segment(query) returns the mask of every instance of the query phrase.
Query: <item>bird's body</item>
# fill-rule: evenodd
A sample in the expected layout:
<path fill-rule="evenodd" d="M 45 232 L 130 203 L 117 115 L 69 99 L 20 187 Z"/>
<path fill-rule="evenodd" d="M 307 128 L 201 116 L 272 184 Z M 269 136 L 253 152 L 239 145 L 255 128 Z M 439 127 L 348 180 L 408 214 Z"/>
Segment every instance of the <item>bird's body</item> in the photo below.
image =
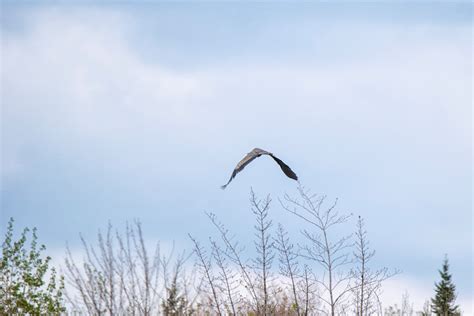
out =
<path fill-rule="evenodd" d="M 268 155 L 274 159 L 278 164 L 281 168 L 284 173 L 291 179 L 298 180 L 297 175 L 292 171 L 290 167 L 281 160 L 273 155 L 273 153 L 264 150 L 259 148 L 255 148 L 250 152 L 238 163 L 234 169 L 230 178 L 226 184 L 220 187 L 224 190 L 227 186 L 239 172 L 243 170 L 247 165 L 255 159 L 263 155 Z"/>

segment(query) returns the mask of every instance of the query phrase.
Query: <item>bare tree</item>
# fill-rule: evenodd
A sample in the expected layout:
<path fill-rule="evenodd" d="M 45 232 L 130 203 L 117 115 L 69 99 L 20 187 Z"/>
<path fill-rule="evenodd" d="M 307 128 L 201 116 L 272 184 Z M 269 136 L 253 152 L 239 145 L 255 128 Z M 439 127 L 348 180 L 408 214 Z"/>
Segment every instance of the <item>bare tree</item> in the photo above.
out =
<path fill-rule="evenodd" d="M 381 313 L 380 294 L 382 281 L 393 275 L 385 268 L 373 271 L 369 267 L 369 263 L 376 252 L 370 250 L 362 218 L 358 222 L 355 244 L 351 241 L 352 236 L 340 232 L 351 215 L 340 215 L 336 209 L 337 201 L 328 207 L 324 207 L 325 197 L 314 195 L 299 186 L 300 198 L 294 199 L 285 194 L 284 201 L 280 201 L 284 209 L 310 224 L 310 228 L 301 231 L 308 244 L 296 247 L 291 243 L 287 233 L 281 224 L 277 227 L 276 235 L 272 239 L 272 222 L 269 215 L 269 210 L 271 201 L 269 196 L 262 200 L 258 199 L 252 189 L 250 193 L 251 210 L 255 218 L 254 246 L 257 254 L 252 260 L 244 259 L 244 248 L 214 214 L 206 213 L 212 223 L 217 229 L 220 238 L 216 240 L 210 238 L 211 249 L 209 253 L 191 236 L 202 275 L 209 286 L 207 312 L 211 314 L 236 314 L 249 313 L 257 315 L 279 314 L 294 315 L 315 315 L 320 314 L 341 315 L 356 314 L 361 316 L 376 312 Z M 272 269 L 272 265 L 276 251 L 278 253 L 280 275 L 284 281 L 277 286 L 274 280 L 280 280 Z M 322 267 L 322 273 L 317 276 L 313 272 L 310 262 L 315 262 L 317 266 Z M 299 261 L 306 264 L 300 266 Z M 350 304 L 352 296 L 354 304 Z"/>
<path fill-rule="evenodd" d="M 89 243 L 81 236 L 81 240 L 85 255 L 81 263 L 74 257 L 68 247 L 65 262 L 65 272 L 66 280 L 71 287 L 66 293 L 66 297 L 74 310 L 87 312 L 87 314 L 100 315 L 116 315 L 120 314 L 135 315 L 150 315 L 159 313 L 160 303 L 164 298 L 170 282 L 176 281 L 182 270 L 182 266 L 187 257 L 183 254 L 173 260 L 173 249 L 169 255 L 160 256 L 159 242 L 155 245 L 153 254 L 150 255 L 144 239 L 140 222 L 135 220 L 132 225 L 127 224 L 124 236 L 117 231 L 114 235 L 110 223 L 104 236 L 99 230 L 96 247 Z M 170 264 L 174 265 L 173 275 L 170 272 Z"/>
<path fill-rule="evenodd" d="M 135 221 L 133 226 L 126 225 L 125 238 L 116 231 L 116 239 L 119 245 L 119 252 L 116 258 L 116 272 L 120 279 L 120 289 L 127 299 L 128 304 L 132 311 L 136 310 L 138 314 L 145 315 L 149 315 L 153 313 L 156 307 L 156 303 L 160 298 L 159 288 L 160 284 L 160 269 L 161 265 L 159 244 L 156 244 L 153 256 L 150 256 L 146 247 L 140 222 Z M 109 248 L 113 249 L 113 245 L 109 245 Z"/>
<path fill-rule="evenodd" d="M 402 296 L 401 313 L 405 316 L 412 316 L 414 312 L 413 309 L 413 305 L 410 301 L 408 291 L 405 290 L 405 291 Z"/>
<path fill-rule="evenodd" d="M 82 271 L 75 262 L 68 247 L 65 261 L 66 269 L 66 279 L 70 285 L 78 291 L 79 295 L 79 299 L 74 300 L 68 290 L 65 295 L 76 309 L 80 309 L 80 305 L 86 309 L 89 314 L 112 314 L 120 312 L 119 308 L 123 305 L 118 303 L 121 299 L 120 295 L 115 295 L 115 292 L 119 292 L 117 289 L 117 283 L 114 279 L 115 275 L 115 264 L 113 248 L 113 241 L 111 225 L 109 224 L 105 238 L 100 231 L 98 235 L 99 255 L 95 249 L 90 247 L 82 236 L 80 237 L 85 251 L 85 257 Z"/>
<path fill-rule="evenodd" d="M 299 296 L 299 301 L 303 303 L 300 309 L 301 315 L 308 316 L 306 315 L 315 314 L 315 312 L 320 311 L 317 307 L 319 302 L 318 295 L 318 291 L 317 284 L 313 280 L 317 279 L 312 275 L 312 272 L 310 268 L 306 263 L 303 267 L 302 273 L 298 282 Z"/>
<path fill-rule="evenodd" d="M 217 218 L 214 213 L 206 213 L 212 223 L 218 230 L 221 240 L 224 245 L 224 254 L 237 268 L 240 272 L 240 281 L 249 294 L 251 299 L 251 303 L 247 304 L 255 308 L 257 314 L 260 315 L 260 306 L 256 283 L 251 274 L 251 267 L 246 263 L 242 257 L 242 253 L 245 248 L 241 247 L 229 231 Z"/>
<path fill-rule="evenodd" d="M 299 185 L 298 190 L 300 198 L 293 198 L 285 193 L 284 201 L 280 201 L 284 209 L 302 219 L 311 225 L 314 229 L 314 231 L 304 229 L 302 232 L 304 236 L 309 241 L 309 245 L 302 246 L 304 253 L 302 256 L 316 262 L 324 269 L 323 278 L 314 280 L 321 286 L 323 290 L 318 296 L 320 300 L 326 303 L 329 308 L 329 312 L 333 316 L 344 308 L 347 297 L 351 290 L 350 277 L 351 279 L 351 273 L 345 269 L 351 262 L 350 254 L 348 249 L 352 246 L 350 242 L 351 235 L 335 238 L 333 232 L 335 226 L 346 222 L 351 215 L 340 215 L 336 209 L 337 200 L 329 208 L 323 209 L 323 204 L 325 200 L 325 196 L 317 196 Z"/>
<path fill-rule="evenodd" d="M 225 255 L 223 251 L 214 240 L 210 239 L 212 249 L 212 253 L 219 271 L 218 279 L 225 294 L 227 303 L 226 305 L 228 314 L 237 315 L 236 306 L 242 299 L 237 291 L 238 287 L 237 275 L 231 268 Z"/>
<path fill-rule="evenodd" d="M 370 250 L 369 243 L 364 221 L 359 215 L 356 227 L 354 248 L 353 257 L 354 255 L 355 266 L 352 271 L 353 278 L 354 282 L 352 290 L 354 297 L 354 311 L 355 315 L 360 316 L 370 315 L 376 313 L 379 309 L 380 304 L 378 299 L 381 289 L 383 281 L 398 273 L 398 271 L 389 272 L 387 268 L 378 269 L 374 271 L 369 266 L 375 254 L 375 250 Z"/>
<path fill-rule="evenodd" d="M 430 300 L 425 300 L 423 307 L 423 310 L 421 312 L 421 316 L 428 316 L 432 315 L 431 307 L 431 303 Z"/>
<path fill-rule="evenodd" d="M 385 307 L 384 315 L 389 316 L 411 316 L 414 314 L 413 305 L 410 301 L 409 299 L 409 295 L 407 290 L 406 289 L 402 295 L 402 298 L 401 305 L 399 308 L 397 304 L 395 304 L 386 308 Z"/>
<path fill-rule="evenodd" d="M 294 245 L 291 243 L 287 233 L 280 223 L 277 230 L 277 236 L 275 239 L 275 247 L 278 251 L 279 255 L 280 269 L 280 274 L 290 279 L 291 292 L 293 299 L 293 303 L 295 307 L 296 313 L 299 316 L 301 315 L 298 294 L 298 275 L 300 272 L 297 259 L 298 255 L 294 248 Z M 306 283 L 304 289 L 306 289 L 305 293 L 305 300 L 306 304 L 309 300 L 309 297 L 306 297 L 309 293 L 308 287 L 309 283 Z M 307 273 L 305 273 L 306 279 L 304 280 L 308 281 Z M 305 303 L 305 308 L 302 309 L 307 311 L 307 307 Z"/>
<path fill-rule="evenodd" d="M 229 313 L 237 314 L 239 309 L 253 310 L 258 315 L 264 315 L 273 314 L 275 307 L 271 298 L 274 291 L 272 287 L 272 263 L 274 259 L 274 241 L 270 232 L 272 225 L 268 212 L 271 201 L 268 195 L 264 200 L 259 200 L 251 190 L 250 198 L 251 210 L 255 217 L 255 235 L 254 244 L 257 255 L 251 260 L 243 260 L 242 255 L 243 249 L 222 223 L 218 221 L 215 215 L 207 212 L 209 218 L 218 231 L 220 236 L 221 246 L 214 240 L 210 238 L 213 257 L 220 274 L 217 278 L 212 275 L 209 258 L 206 257 L 204 251 L 194 239 L 195 250 L 204 275 L 208 282 L 212 292 L 213 301 L 217 302 L 222 301 L 219 297 L 220 292 L 224 293 L 226 305 Z M 246 297 L 238 293 L 237 289 L 240 283 L 250 294 Z M 239 271 L 238 276 L 235 271 Z M 223 311 L 218 309 L 218 313 Z"/>
<path fill-rule="evenodd" d="M 271 312 L 269 299 L 270 275 L 271 268 L 274 257 L 273 246 L 274 248 L 274 243 L 271 237 L 270 230 L 272 222 L 268 217 L 268 211 L 270 207 L 271 200 L 268 195 L 265 200 L 259 200 L 256 196 L 252 189 L 251 191 L 250 196 L 251 209 L 256 218 L 255 233 L 255 240 L 254 242 L 257 253 L 257 257 L 253 261 L 254 270 L 256 273 L 260 286 L 262 299 L 261 310 L 262 315 L 266 315 Z"/>
<path fill-rule="evenodd" d="M 222 314 L 215 284 L 216 282 L 215 278 L 212 273 L 211 268 L 211 257 L 206 254 L 206 250 L 201 246 L 198 241 L 189 234 L 188 234 L 194 245 L 194 251 L 198 259 L 198 265 L 201 269 L 207 280 L 212 293 L 212 298 L 215 304 L 210 304 L 215 306 L 219 315 L 223 315 Z"/>

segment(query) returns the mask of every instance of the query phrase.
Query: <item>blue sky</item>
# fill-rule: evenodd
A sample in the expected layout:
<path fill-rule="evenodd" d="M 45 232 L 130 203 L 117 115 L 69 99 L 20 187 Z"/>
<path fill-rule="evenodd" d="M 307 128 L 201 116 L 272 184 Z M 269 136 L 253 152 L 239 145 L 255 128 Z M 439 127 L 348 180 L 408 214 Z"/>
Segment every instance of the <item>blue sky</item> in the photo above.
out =
<path fill-rule="evenodd" d="M 332 199 L 339 197 L 341 210 L 365 217 L 372 245 L 377 251 L 377 264 L 403 269 L 400 290 L 419 287 L 420 296 L 429 296 L 444 254 L 448 253 L 462 302 L 471 302 L 473 289 L 471 109 L 472 95 L 472 6 L 467 3 L 393 4 L 183 3 L 100 5 L 40 5 L 3 3 L 1 17 L 2 51 L 1 84 L 2 122 L 1 219 L 3 232 L 7 219 L 13 215 L 18 226 L 36 226 L 48 247 L 61 253 L 66 241 L 75 248 L 79 232 L 90 238 L 110 220 L 117 227 L 134 218 L 142 219 L 147 237 L 188 247 L 187 232 L 205 239 L 211 228 L 203 212 L 212 210 L 245 241 L 251 233 L 248 196 L 251 185 L 258 195 L 271 194 L 274 200 L 272 214 L 275 222 L 284 222 L 296 238 L 302 223 L 279 208 L 277 199 L 285 193 L 296 194 L 296 184 L 285 178 L 270 159 L 258 159 L 236 178 L 226 191 L 220 191 L 236 162 L 254 146 L 272 151 L 294 168 L 304 185 Z M 355 217 L 346 229 L 352 230 Z"/>

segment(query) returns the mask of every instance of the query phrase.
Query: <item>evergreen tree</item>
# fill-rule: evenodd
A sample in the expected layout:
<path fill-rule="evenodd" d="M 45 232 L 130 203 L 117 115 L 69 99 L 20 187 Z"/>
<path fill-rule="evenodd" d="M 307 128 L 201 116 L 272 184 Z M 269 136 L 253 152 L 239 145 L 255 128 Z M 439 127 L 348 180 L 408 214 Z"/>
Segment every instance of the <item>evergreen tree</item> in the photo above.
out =
<path fill-rule="evenodd" d="M 162 301 L 163 314 L 166 316 L 177 316 L 190 315 L 194 312 L 189 307 L 186 300 L 185 296 L 179 293 L 178 280 L 178 273 L 175 273 L 174 277 L 173 277 L 171 285 L 167 290 L 167 295 L 166 299 Z"/>
<path fill-rule="evenodd" d="M 58 315 L 65 311 L 63 301 L 62 294 L 64 286 L 62 277 L 58 278 L 54 269 L 49 269 L 49 265 L 50 257 L 43 258 L 41 253 L 45 248 L 44 244 L 38 247 L 37 242 L 36 228 L 32 232 L 32 240 L 27 251 L 27 234 L 30 230 L 26 227 L 21 234 L 19 239 L 15 241 L 13 237 L 13 219 L 10 219 L 2 246 L 2 252 L 0 260 L 0 315 Z M 48 281 L 46 275 L 49 274 Z"/>
<path fill-rule="evenodd" d="M 447 256 L 446 256 L 443 263 L 442 270 L 439 271 L 441 277 L 441 281 L 435 284 L 435 290 L 436 294 L 434 298 L 431 299 L 431 303 L 432 312 L 436 315 L 442 316 L 455 315 L 460 315 L 459 307 L 455 303 L 456 296 L 455 291 L 455 286 L 451 280 L 451 275 L 449 272 L 449 266 Z"/>

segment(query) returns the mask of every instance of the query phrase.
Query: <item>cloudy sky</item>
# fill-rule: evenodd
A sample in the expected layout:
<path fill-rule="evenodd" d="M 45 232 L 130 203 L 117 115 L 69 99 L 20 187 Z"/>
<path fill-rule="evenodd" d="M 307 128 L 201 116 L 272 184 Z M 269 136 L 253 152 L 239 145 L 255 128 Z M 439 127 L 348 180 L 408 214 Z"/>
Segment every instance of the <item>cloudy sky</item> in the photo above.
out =
<path fill-rule="evenodd" d="M 109 222 L 121 228 L 127 220 L 141 219 L 147 238 L 190 248 L 187 232 L 204 239 L 212 229 L 203 211 L 212 211 L 246 242 L 251 239 L 252 217 L 247 205 L 250 187 L 259 195 L 271 194 L 274 202 L 271 214 L 275 223 L 283 221 L 296 239 L 303 223 L 280 208 L 278 200 L 285 192 L 296 195 L 296 183 L 286 178 L 269 158 L 262 158 L 249 165 L 224 192 L 220 189 L 237 161 L 254 146 L 270 150 L 291 165 L 305 186 L 332 199 L 339 198 L 339 210 L 355 215 L 344 229 L 353 231 L 356 214 L 365 218 L 372 247 L 377 250 L 376 264 L 400 269 L 404 272 L 386 286 L 387 300 L 397 300 L 407 289 L 418 308 L 430 297 L 444 254 L 448 254 L 463 310 L 472 312 L 473 286 L 471 111 L 472 93 L 472 5 L 468 3 L 371 4 L 207 3 L 134 3 L 94 5 L 90 0 L 87 5 L 50 5 L 2 3 L 1 27 L 1 234 L 9 217 L 14 217 L 18 226 L 36 226 L 49 251 L 62 255 L 66 243 L 79 248 L 79 233 L 90 239 Z"/>

